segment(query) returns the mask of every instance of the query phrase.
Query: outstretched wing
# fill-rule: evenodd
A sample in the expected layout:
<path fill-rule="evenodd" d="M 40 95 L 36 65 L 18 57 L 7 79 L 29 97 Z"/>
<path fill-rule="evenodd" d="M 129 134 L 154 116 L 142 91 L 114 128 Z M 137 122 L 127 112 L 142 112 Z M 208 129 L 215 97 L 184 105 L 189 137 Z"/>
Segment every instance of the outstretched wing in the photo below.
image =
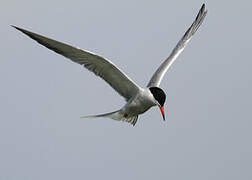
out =
<path fill-rule="evenodd" d="M 12 26 L 28 36 L 47 48 L 72 60 L 72 61 L 84 66 L 85 67 L 96 75 L 100 77 L 104 80 L 122 96 L 127 100 L 128 100 L 138 92 L 139 88 L 137 84 L 136 84 L 125 74 L 111 62 L 102 57 L 95 54 L 66 44 L 49 38 L 43 36 L 26 30 L 15 26 Z"/>
<path fill-rule="evenodd" d="M 203 4 L 195 20 L 190 27 L 185 33 L 181 40 L 178 42 L 176 46 L 173 50 L 169 57 L 164 61 L 153 75 L 147 86 L 148 87 L 154 87 L 154 86 L 158 87 L 160 84 L 163 77 L 168 69 L 179 55 L 184 49 L 187 44 L 190 40 L 191 38 L 197 30 L 202 23 L 207 13 L 206 9 L 205 8 L 205 4 Z"/>

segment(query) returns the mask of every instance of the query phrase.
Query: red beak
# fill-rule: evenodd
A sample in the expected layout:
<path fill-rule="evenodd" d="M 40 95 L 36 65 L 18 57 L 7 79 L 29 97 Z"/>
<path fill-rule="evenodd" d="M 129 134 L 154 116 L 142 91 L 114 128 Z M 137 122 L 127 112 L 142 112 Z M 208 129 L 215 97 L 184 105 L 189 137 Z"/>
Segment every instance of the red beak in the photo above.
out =
<path fill-rule="evenodd" d="M 159 105 L 160 110 L 163 117 L 164 122 L 165 120 L 165 118 L 164 107 Z"/>

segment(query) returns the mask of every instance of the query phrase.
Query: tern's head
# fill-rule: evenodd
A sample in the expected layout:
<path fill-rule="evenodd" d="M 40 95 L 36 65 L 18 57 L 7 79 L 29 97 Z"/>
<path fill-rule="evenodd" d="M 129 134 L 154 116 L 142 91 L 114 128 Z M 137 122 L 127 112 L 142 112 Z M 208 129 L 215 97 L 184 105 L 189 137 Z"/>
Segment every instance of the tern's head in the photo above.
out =
<path fill-rule="evenodd" d="M 158 87 L 151 87 L 149 88 L 156 101 L 158 102 L 158 105 L 162 114 L 163 118 L 164 121 L 165 119 L 164 109 L 163 107 L 166 99 L 166 95 L 162 89 Z"/>

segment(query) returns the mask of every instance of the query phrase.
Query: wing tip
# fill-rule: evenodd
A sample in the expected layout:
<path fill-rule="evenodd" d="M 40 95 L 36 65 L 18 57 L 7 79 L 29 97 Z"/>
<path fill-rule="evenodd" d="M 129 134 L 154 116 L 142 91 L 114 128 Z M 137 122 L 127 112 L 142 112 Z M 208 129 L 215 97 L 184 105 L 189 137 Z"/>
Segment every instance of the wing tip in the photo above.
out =
<path fill-rule="evenodd" d="M 29 35 L 32 33 L 27 30 L 21 28 L 14 25 L 10 25 L 10 26 L 23 33 L 27 35 L 27 36 L 31 36 Z"/>
<path fill-rule="evenodd" d="M 205 9 L 205 3 L 203 3 L 201 9 Z"/>
<path fill-rule="evenodd" d="M 22 29 L 14 25 L 9 25 L 12 27 L 20 31 L 22 31 Z"/>
<path fill-rule="evenodd" d="M 203 14 L 204 17 L 206 15 L 208 11 L 207 11 L 205 3 L 203 3 L 201 7 L 200 12 L 199 14 Z"/>
<path fill-rule="evenodd" d="M 203 3 L 193 23 L 189 29 L 188 30 L 186 34 L 185 32 L 185 36 L 188 32 L 189 36 L 191 36 L 195 33 L 202 23 L 207 13 L 206 7 L 205 3 Z"/>

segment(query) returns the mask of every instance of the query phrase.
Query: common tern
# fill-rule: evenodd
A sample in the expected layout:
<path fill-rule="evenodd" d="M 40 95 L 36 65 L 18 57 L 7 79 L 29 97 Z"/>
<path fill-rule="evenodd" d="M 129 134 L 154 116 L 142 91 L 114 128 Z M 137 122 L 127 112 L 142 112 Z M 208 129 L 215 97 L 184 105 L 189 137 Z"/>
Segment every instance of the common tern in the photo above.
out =
<path fill-rule="evenodd" d="M 172 51 L 170 55 L 159 67 L 153 75 L 145 89 L 139 86 L 117 67 L 110 61 L 100 56 L 88 51 L 77 48 L 72 46 L 46 37 L 15 26 L 12 26 L 47 48 L 83 66 L 104 80 L 116 91 L 125 98 L 126 104 L 120 109 L 116 111 L 108 113 L 96 115 L 88 116 L 83 116 L 83 118 L 88 118 L 107 117 L 116 120 L 128 122 L 134 126 L 136 123 L 139 115 L 145 112 L 149 109 L 154 106 L 159 106 L 164 121 L 165 120 L 164 105 L 166 99 L 166 95 L 164 91 L 159 87 L 162 79 L 166 72 L 175 60 L 183 50 L 199 27 L 202 23 L 208 11 L 205 8 L 205 4 L 203 4 L 199 11 L 197 16 L 195 20 L 180 40 Z"/>

